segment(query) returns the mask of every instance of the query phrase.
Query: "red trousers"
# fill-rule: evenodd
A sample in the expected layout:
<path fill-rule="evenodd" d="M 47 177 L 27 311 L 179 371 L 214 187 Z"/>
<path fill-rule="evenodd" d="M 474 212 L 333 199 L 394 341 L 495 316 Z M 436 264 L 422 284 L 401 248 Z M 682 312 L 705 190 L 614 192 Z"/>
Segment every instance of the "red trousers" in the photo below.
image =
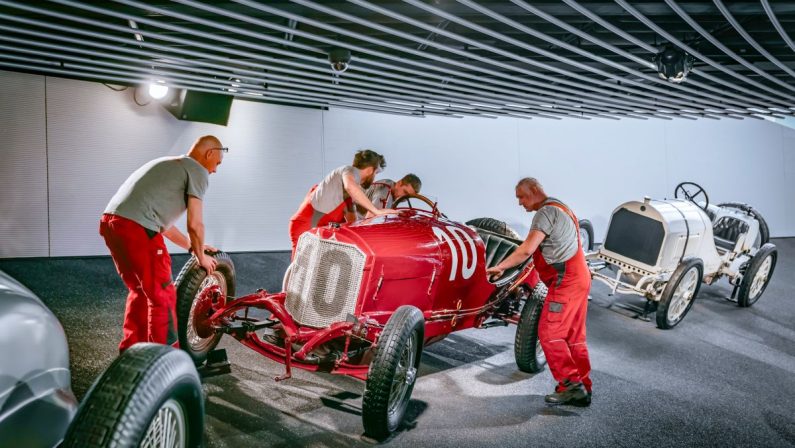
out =
<path fill-rule="evenodd" d="M 118 350 L 122 352 L 137 342 L 152 342 L 164 344 L 171 344 L 176 341 L 176 291 L 171 278 L 171 260 L 162 235 L 158 233 L 151 237 L 145 228 L 133 221 L 116 215 L 105 214 L 101 217 L 99 231 L 109 249 L 117 270 L 128 290 L 123 329 L 123 337 Z"/>
<path fill-rule="evenodd" d="M 292 245 L 292 252 L 294 257 L 299 237 L 306 231 L 316 227 L 321 227 L 333 222 L 340 223 L 345 222 L 345 210 L 352 206 L 352 200 L 349 198 L 345 200 L 330 212 L 322 215 L 314 223 L 316 212 L 312 205 L 311 200 L 313 193 L 316 189 L 318 185 L 314 185 L 310 190 L 296 212 L 291 218 L 288 228 Z"/>
<path fill-rule="evenodd" d="M 591 369 L 586 340 L 586 319 L 591 278 L 582 250 L 578 249 L 577 253 L 568 261 L 559 265 L 551 266 L 545 263 L 539 249 L 534 257 L 535 264 L 541 278 L 548 287 L 548 292 L 540 318 L 538 336 L 545 354 L 552 375 L 558 382 L 558 392 L 564 388 L 564 382 L 582 382 L 588 393 L 593 389 L 590 374 Z"/>

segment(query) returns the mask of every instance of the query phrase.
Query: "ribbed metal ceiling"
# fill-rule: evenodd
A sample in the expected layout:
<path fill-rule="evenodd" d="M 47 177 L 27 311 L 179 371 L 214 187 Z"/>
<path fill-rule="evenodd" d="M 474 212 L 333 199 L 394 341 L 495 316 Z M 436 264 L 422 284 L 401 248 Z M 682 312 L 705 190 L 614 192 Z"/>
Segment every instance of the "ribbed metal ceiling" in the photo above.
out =
<path fill-rule="evenodd" d="M 232 95 L 252 100 L 311 107 L 341 107 L 418 116 L 426 115 L 539 118 L 617 119 L 678 118 L 757 118 L 795 114 L 795 2 L 664 1 L 648 2 L 570 0 L 531 2 L 520 0 L 492 1 L 453 0 L 325 1 L 182 0 L 141 2 L 136 0 L 19 2 L 0 0 L 0 69 L 131 85 L 160 80 L 173 87 Z M 686 81 L 676 84 L 659 77 L 653 57 L 666 46 L 688 52 L 696 61 Z M 349 49 L 353 56 L 348 70 L 340 74 L 332 72 L 327 55 L 333 48 Z"/>

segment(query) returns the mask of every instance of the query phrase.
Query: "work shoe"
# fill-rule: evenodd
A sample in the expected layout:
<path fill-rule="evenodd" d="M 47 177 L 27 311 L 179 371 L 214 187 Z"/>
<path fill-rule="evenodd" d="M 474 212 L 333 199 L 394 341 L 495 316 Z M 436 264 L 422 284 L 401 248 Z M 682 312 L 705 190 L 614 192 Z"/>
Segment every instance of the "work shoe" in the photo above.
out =
<path fill-rule="evenodd" d="M 564 384 L 565 388 L 561 391 L 557 391 L 551 394 L 545 396 L 545 402 L 554 405 L 563 405 L 586 406 L 590 406 L 591 395 L 587 392 L 582 383 L 578 382 L 570 382 L 566 381 Z"/>

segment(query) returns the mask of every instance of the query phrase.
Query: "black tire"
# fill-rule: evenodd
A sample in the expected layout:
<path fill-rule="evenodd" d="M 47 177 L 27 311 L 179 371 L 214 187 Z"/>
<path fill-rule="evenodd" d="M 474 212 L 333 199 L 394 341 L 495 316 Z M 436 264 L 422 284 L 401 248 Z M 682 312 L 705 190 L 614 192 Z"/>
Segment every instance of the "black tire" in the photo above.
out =
<path fill-rule="evenodd" d="M 669 280 L 664 289 L 656 312 L 656 320 L 658 328 L 663 329 L 670 329 L 679 324 L 691 308 L 699 291 L 703 276 L 703 262 L 697 258 L 685 258 L 676 269 Z M 680 285 L 688 276 L 695 269 L 695 278 L 689 277 L 686 281 L 694 281 L 694 289 L 689 294 L 689 301 L 686 297 L 680 300 L 676 293 Z"/>
<path fill-rule="evenodd" d="M 191 318 L 191 310 L 201 289 L 213 283 L 218 283 L 227 297 L 234 297 L 236 280 L 234 264 L 228 254 L 222 252 L 212 255 L 217 261 L 216 271 L 209 279 L 205 270 L 199 266 L 197 258 L 192 256 L 182 268 L 175 282 L 177 293 L 177 326 L 180 348 L 188 353 L 197 366 L 205 361 L 208 353 L 216 347 L 222 335 L 220 332 L 207 333 L 207 328 L 198 330 L 195 323 Z"/>
<path fill-rule="evenodd" d="M 727 202 L 725 203 L 720 203 L 718 207 L 723 207 L 736 209 L 745 212 L 758 221 L 759 225 L 759 234 L 760 238 L 759 247 L 769 242 L 770 234 L 768 224 L 759 211 L 747 204 L 735 202 Z"/>
<path fill-rule="evenodd" d="M 403 419 L 416 379 L 416 375 L 423 347 L 424 335 L 424 320 L 422 312 L 414 306 L 404 305 L 397 309 L 387 322 L 379 338 L 375 356 L 370 366 L 362 404 L 363 425 L 366 434 L 378 440 L 383 440 L 396 430 Z M 411 357 L 411 342 L 413 337 L 416 344 L 413 362 L 409 362 Z M 393 397 L 393 388 L 402 383 L 407 386 L 403 391 L 398 390 Z M 406 371 L 401 371 L 405 367 Z"/>
<path fill-rule="evenodd" d="M 587 242 L 584 241 L 582 246 L 585 251 L 592 251 L 594 246 L 594 232 L 592 223 L 586 219 L 580 219 L 579 224 L 580 230 L 586 232 L 588 238 Z"/>
<path fill-rule="evenodd" d="M 517 366 L 520 371 L 528 373 L 536 373 L 542 371 L 546 363 L 546 359 L 538 338 L 538 326 L 547 291 L 545 286 L 540 281 L 529 298 L 528 297 L 522 309 L 515 337 L 515 358 Z"/>
<path fill-rule="evenodd" d="M 478 218 L 467 221 L 465 224 L 485 230 L 517 240 L 524 240 L 521 236 L 504 222 L 493 218 L 484 217 L 482 218 Z"/>
<path fill-rule="evenodd" d="M 187 447 L 201 446 L 204 427 L 204 401 L 199 376 L 189 356 L 168 346 L 148 343 L 140 343 L 131 347 L 115 360 L 105 372 L 95 381 L 81 404 L 61 446 L 65 448 L 103 447 L 141 447 L 156 417 L 170 416 L 181 430 Z"/>
<path fill-rule="evenodd" d="M 772 243 L 767 243 L 760 248 L 751 260 L 743 276 L 738 293 L 738 305 L 741 307 L 749 307 L 756 303 L 764 292 L 772 277 L 777 261 L 777 248 Z M 757 286 L 758 290 L 754 291 L 754 280 L 763 265 L 769 256 L 772 260 L 764 279 L 759 279 L 763 283 Z"/>

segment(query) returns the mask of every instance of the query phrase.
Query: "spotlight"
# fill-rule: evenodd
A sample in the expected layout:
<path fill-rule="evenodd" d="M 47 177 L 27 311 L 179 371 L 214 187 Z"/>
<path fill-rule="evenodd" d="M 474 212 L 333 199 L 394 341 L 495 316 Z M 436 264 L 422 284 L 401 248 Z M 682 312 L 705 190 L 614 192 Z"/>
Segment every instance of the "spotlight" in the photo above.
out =
<path fill-rule="evenodd" d="M 674 46 L 670 45 L 666 45 L 660 52 L 655 55 L 654 60 L 660 77 L 674 83 L 680 83 L 684 81 L 691 70 L 693 66 L 694 60 L 693 56 Z"/>
<path fill-rule="evenodd" d="M 154 82 L 149 84 L 148 92 L 150 97 L 156 100 L 162 99 L 167 95 L 169 88 L 161 82 Z"/>

